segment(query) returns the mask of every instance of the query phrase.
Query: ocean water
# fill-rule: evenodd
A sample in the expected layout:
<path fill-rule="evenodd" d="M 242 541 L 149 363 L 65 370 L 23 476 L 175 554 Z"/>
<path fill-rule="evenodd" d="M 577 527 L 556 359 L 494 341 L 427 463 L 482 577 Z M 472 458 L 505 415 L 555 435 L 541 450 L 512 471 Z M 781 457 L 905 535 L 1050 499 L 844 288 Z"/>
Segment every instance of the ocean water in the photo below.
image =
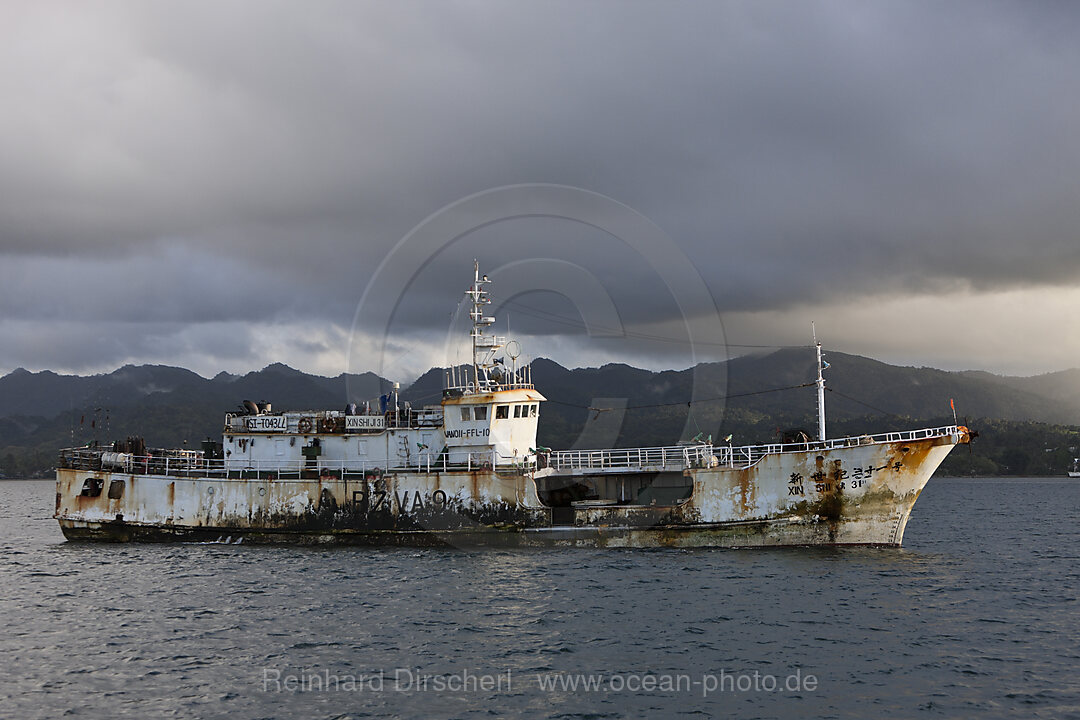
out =
<path fill-rule="evenodd" d="M 934 479 L 917 505 L 902 549 L 644 550 L 485 551 L 267 547 L 236 545 L 103 545 L 66 543 L 51 515 L 54 491 L 50 481 L 0 482 L 0 658 L 0 717 L 457 718 L 704 718 L 726 715 L 748 718 L 983 717 L 1080 718 L 1080 521 L 1080 482 L 1063 479 Z"/>

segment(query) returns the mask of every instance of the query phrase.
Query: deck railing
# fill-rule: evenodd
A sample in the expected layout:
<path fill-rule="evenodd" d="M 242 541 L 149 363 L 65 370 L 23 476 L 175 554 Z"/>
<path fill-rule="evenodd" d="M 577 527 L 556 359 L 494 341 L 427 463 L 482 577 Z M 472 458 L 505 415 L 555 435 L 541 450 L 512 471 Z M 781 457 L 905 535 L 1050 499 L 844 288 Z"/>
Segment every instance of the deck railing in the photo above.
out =
<path fill-rule="evenodd" d="M 334 461 L 313 459 L 260 461 L 207 458 L 202 452 L 173 450 L 173 454 L 138 456 L 94 448 L 62 449 L 59 460 L 62 468 L 187 477 L 199 476 L 261 479 L 358 474 L 373 472 L 451 472 L 495 469 L 502 473 L 523 473 L 548 466 L 556 472 L 588 472 L 669 471 L 695 467 L 750 467 L 768 455 L 795 452 L 808 452 L 895 442 L 905 442 L 960 435 L 960 427 L 952 426 L 796 443 L 743 446 L 719 446 L 707 443 L 661 447 L 555 451 L 534 455 L 507 457 L 494 451 L 471 453 L 462 461 L 451 462 L 447 453 L 420 453 L 405 462 L 387 466 L 361 461 Z"/>
<path fill-rule="evenodd" d="M 960 433 L 959 426 L 953 425 L 934 428 L 883 433 L 807 442 L 742 446 L 717 446 L 710 443 L 644 448 L 555 451 L 550 454 L 549 466 L 558 471 L 584 471 L 617 472 L 638 468 L 655 471 L 718 466 L 740 468 L 752 466 L 766 456 L 783 453 L 825 450 L 893 442 L 909 442 L 924 439 L 956 435 Z"/>
<path fill-rule="evenodd" d="M 604 471 L 622 470 L 630 468 L 639 468 L 649 470 L 681 469 L 693 466 L 704 466 L 715 455 L 714 446 L 708 442 L 703 444 L 659 447 L 614 449 L 553 451 L 549 456 L 549 466 L 557 471 L 582 469 Z"/>
<path fill-rule="evenodd" d="M 154 455 L 138 456 L 91 448 L 74 448 L 60 451 L 59 467 L 83 470 L 183 477 L 232 477 L 250 479 L 306 478 L 392 472 L 468 472 L 494 469 L 504 474 L 529 472 L 536 467 L 536 456 L 503 456 L 495 451 L 470 453 L 462 460 L 452 462 L 446 453 L 420 453 L 406 462 L 388 465 L 355 460 L 272 460 L 262 461 L 206 458 L 202 452 L 189 452 L 184 455 Z"/>
<path fill-rule="evenodd" d="M 383 413 L 367 413 L 361 417 L 382 418 L 382 426 L 363 429 L 346 429 L 346 419 L 349 415 L 340 411 L 302 412 L 279 413 L 286 418 L 283 432 L 298 434 L 334 434 L 365 435 L 378 434 L 390 429 L 417 428 L 434 428 L 441 427 L 443 423 L 443 412 L 441 408 L 410 408 L 390 409 Z M 251 431 L 246 426 L 246 421 L 250 418 L 267 417 L 236 412 L 225 413 L 223 433 L 231 435 L 251 433 L 264 435 L 266 431 Z"/>

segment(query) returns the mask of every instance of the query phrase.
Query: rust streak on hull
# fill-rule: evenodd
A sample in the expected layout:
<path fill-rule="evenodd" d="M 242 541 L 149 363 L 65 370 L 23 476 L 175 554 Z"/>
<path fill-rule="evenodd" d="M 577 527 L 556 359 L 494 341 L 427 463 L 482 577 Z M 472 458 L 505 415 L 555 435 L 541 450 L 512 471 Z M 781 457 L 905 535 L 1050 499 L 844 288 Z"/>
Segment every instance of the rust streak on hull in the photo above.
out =
<path fill-rule="evenodd" d="M 575 507 L 556 524 L 553 510 L 538 499 L 535 478 L 528 473 L 476 470 L 461 472 L 402 472 L 354 477 L 326 475 L 300 479 L 189 478 L 69 469 L 57 470 L 57 518 L 69 540 L 138 541 L 215 541 L 220 539 L 301 544 L 428 545 L 527 547 L 751 547 L 849 544 L 899 546 L 913 505 L 931 474 L 957 442 L 967 441 L 963 435 L 825 449 L 766 454 L 749 467 L 693 467 L 681 474 L 692 489 L 684 500 L 664 505 L 600 504 Z M 85 487 L 113 487 L 119 481 L 124 491 L 86 495 Z"/>

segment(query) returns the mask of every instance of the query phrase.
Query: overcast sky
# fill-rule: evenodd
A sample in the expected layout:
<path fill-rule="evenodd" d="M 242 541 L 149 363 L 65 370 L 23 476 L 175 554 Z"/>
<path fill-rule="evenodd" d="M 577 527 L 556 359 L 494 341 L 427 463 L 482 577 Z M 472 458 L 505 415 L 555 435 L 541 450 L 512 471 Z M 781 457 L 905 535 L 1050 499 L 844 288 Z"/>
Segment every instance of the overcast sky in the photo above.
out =
<path fill-rule="evenodd" d="M 524 353 L 574 366 L 616 361 L 662 369 L 752 351 L 756 345 L 809 345 L 811 320 L 827 347 L 903 364 L 1030 374 L 1080 366 L 1080 4 L 1047 2 L 507 2 L 9 2 L 0 5 L 0 373 L 19 367 L 91 374 L 131 363 L 177 364 L 207 375 L 254 370 L 276 361 L 323 374 L 371 369 L 400 380 L 461 353 L 447 338 L 463 328 L 458 304 L 477 256 L 492 278 L 500 324 L 523 336 Z M 376 272 L 387 273 L 379 291 L 359 305 Z M 544 192 L 561 185 L 571 194 L 552 202 Z"/>

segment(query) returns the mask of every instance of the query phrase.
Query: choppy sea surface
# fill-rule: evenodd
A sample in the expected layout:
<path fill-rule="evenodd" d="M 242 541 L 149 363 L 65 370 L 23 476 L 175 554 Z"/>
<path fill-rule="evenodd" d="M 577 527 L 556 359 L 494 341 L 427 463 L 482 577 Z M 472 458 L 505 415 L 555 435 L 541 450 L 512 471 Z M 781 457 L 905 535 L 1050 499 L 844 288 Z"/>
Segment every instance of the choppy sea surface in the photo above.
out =
<path fill-rule="evenodd" d="M 49 481 L 0 482 L 0 658 L 0 717 L 479 718 L 938 717 L 1080 717 L 1080 482 L 1063 479 L 933 479 L 915 508 L 902 549 L 654 550 L 487 551 L 272 547 L 216 544 L 110 545 L 66 543 L 51 515 L 55 489 Z"/>

